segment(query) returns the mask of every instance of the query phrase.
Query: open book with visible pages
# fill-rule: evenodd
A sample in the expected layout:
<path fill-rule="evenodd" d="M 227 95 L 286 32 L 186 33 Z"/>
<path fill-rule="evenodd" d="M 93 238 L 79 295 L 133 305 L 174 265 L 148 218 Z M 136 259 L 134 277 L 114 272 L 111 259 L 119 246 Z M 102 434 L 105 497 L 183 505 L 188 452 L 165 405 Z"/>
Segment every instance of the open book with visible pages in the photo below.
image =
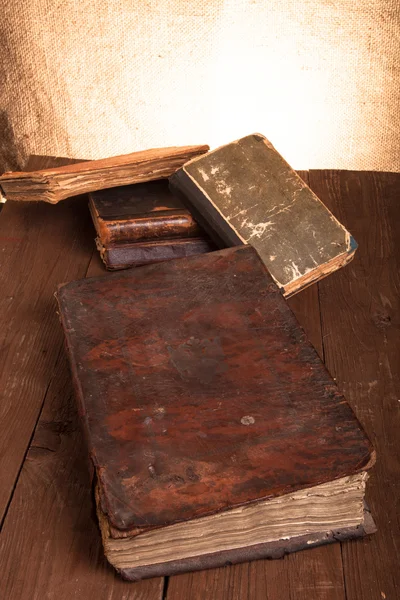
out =
<path fill-rule="evenodd" d="M 58 299 L 78 404 L 97 478 L 96 504 L 105 552 L 110 563 L 126 578 L 132 580 L 217 566 L 264 557 L 275 557 L 299 549 L 364 535 L 375 529 L 363 499 L 368 470 L 374 462 L 374 452 L 360 424 L 299 325 L 254 247 L 241 246 L 70 283 L 58 289 Z"/>

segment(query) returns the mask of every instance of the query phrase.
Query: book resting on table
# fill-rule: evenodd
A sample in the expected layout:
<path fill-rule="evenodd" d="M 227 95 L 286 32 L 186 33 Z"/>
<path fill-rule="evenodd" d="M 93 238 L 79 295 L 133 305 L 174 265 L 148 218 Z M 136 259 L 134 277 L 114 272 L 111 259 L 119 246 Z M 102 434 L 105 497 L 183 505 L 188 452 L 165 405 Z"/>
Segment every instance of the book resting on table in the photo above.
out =
<path fill-rule="evenodd" d="M 96 475 L 96 505 L 107 560 L 126 578 L 132 580 L 211 567 L 259 558 L 280 556 L 286 552 L 364 535 L 375 528 L 363 501 L 367 471 L 374 462 L 373 449 L 358 421 L 301 328 L 256 250 L 250 244 L 106 275 L 59 286 L 58 301 L 79 409 Z"/>

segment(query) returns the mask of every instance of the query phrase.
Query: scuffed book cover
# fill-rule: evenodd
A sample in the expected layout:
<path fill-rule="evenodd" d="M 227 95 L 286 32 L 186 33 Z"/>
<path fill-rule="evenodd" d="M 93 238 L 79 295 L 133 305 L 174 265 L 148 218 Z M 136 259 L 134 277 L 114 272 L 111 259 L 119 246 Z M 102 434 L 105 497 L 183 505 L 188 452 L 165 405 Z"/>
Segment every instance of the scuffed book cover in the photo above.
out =
<path fill-rule="evenodd" d="M 250 244 L 255 247 L 274 280 L 288 297 L 341 267 L 351 260 L 357 247 L 355 240 L 281 156 L 263 135 L 253 134 L 191 160 L 180 168 L 170 179 L 171 187 L 185 201 L 197 220 L 216 241 L 228 246 Z"/>
<path fill-rule="evenodd" d="M 371 445 L 352 411 L 309 342 L 255 250 L 249 245 L 66 284 L 58 290 L 58 299 L 78 402 L 98 480 L 99 510 L 115 538 L 133 537 L 157 530 L 288 494 L 365 471 L 374 461 Z"/>

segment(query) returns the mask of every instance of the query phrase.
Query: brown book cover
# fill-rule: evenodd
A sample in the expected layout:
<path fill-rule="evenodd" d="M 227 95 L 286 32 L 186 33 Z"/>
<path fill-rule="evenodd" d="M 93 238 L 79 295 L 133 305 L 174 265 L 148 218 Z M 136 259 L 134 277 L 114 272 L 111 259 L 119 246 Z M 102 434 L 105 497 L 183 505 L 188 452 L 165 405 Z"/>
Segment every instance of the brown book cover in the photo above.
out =
<path fill-rule="evenodd" d="M 366 471 L 375 461 L 371 445 L 352 411 L 308 340 L 253 247 L 244 246 L 70 283 L 59 288 L 58 300 L 78 403 L 97 477 L 97 508 L 106 554 L 110 562 L 127 578 L 134 579 L 269 556 L 345 537 L 361 535 L 369 529 L 363 506 Z"/>
<path fill-rule="evenodd" d="M 175 192 L 180 194 L 195 217 L 216 242 L 228 246 L 248 243 L 254 246 L 276 283 L 288 297 L 346 264 L 354 255 L 357 245 L 354 239 L 275 149 L 265 137 L 259 134 L 253 134 L 189 161 L 170 177 L 171 186 Z"/>
<path fill-rule="evenodd" d="M 216 249 L 215 245 L 199 226 L 191 214 L 183 205 L 179 198 L 170 191 L 167 179 L 153 181 L 96 191 L 89 194 L 89 205 L 97 235 L 96 243 L 103 261 L 110 271 L 208 252 Z"/>

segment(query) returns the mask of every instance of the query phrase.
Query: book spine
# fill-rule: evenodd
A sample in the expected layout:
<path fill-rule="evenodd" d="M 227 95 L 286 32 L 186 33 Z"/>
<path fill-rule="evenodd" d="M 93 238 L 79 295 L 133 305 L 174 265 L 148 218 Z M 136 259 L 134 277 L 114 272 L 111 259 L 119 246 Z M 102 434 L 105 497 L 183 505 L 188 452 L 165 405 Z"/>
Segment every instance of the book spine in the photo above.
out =
<path fill-rule="evenodd" d="M 101 242 L 105 246 L 125 242 L 131 242 L 148 241 L 162 239 L 199 237 L 202 233 L 200 228 L 192 216 L 188 211 L 183 211 L 179 214 L 158 216 L 147 216 L 136 218 L 116 220 L 112 220 L 98 219 L 98 231 Z"/>
<path fill-rule="evenodd" d="M 210 240 L 205 238 L 191 238 L 186 240 L 165 240 L 161 242 L 152 242 L 132 244 L 119 244 L 108 246 L 102 246 L 97 239 L 97 246 L 100 252 L 102 259 L 108 270 L 116 270 L 175 259 L 210 252 L 216 249 Z"/>
<path fill-rule="evenodd" d="M 176 173 L 169 178 L 170 191 L 177 196 L 193 215 L 196 220 L 219 248 L 234 247 L 244 243 L 229 226 L 227 226 L 223 217 L 220 213 L 208 200 L 201 189 L 195 183 L 191 178 L 187 176 L 183 169 L 179 169 Z M 201 205 L 202 211 L 198 210 Z"/>
<path fill-rule="evenodd" d="M 91 462 L 95 469 L 98 467 L 95 458 L 94 453 L 91 447 L 90 442 L 89 428 L 86 411 L 84 405 L 83 393 L 78 374 L 78 367 L 76 363 L 69 334 L 69 326 L 67 320 L 67 318 L 62 310 L 58 311 L 60 321 L 64 334 L 64 344 L 70 367 L 72 381 L 74 390 L 74 394 L 78 411 L 80 422 L 85 436 Z M 55 295 L 59 307 L 61 310 L 61 302 L 60 293 L 63 285 L 60 285 L 57 292 Z"/>

